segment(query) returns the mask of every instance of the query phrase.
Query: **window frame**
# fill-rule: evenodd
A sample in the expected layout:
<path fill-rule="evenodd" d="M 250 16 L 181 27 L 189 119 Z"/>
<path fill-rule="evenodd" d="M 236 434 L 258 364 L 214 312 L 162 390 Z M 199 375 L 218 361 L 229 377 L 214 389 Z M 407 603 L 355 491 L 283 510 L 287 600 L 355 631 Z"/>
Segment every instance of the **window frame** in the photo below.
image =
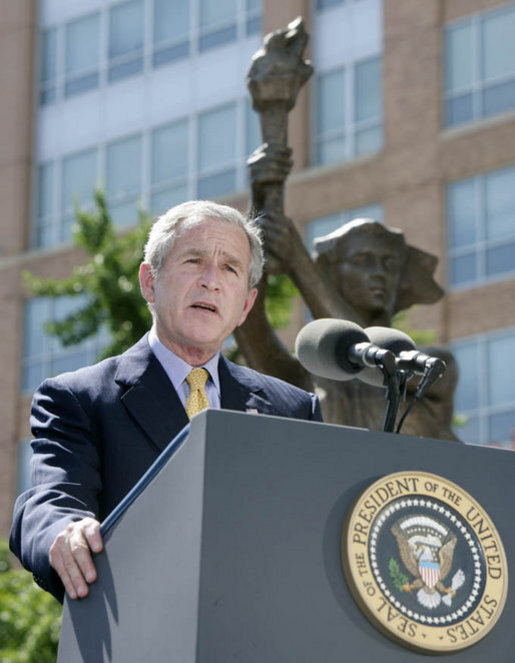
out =
<path fill-rule="evenodd" d="M 100 353 L 108 344 L 108 332 L 103 329 L 93 337 L 86 339 L 79 345 L 64 347 L 57 338 L 46 333 L 43 326 L 48 322 L 62 317 L 56 311 L 56 306 L 76 302 L 78 309 L 84 300 L 83 296 L 74 297 L 52 298 L 48 296 L 41 296 L 25 300 L 23 315 L 23 336 L 22 355 L 20 363 L 20 382 L 22 395 L 31 394 L 44 378 L 51 377 L 63 371 L 55 368 L 56 363 L 71 356 L 79 350 L 85 355 L 85 361 L 78 362 L 73 368 L 79 368 L 96 362 Z M 39 305 L 43 307 L 43 314 L 37 319 L 38 325 L 36 335 L 40 340 L 37 352 L 31 353 L 27 348 L 27 333 L 34 333 L 33 327 L 29 329 L 28 324 L 36 319 L 37 312 L 31 312 L 31 307 Z M 39 373 L 39 378 L 30 380 L 28 371 L 36 367 Z M 32 321 L 28 320 L 32 315 Z"/>
<path fill-rule="evenodd" d="M 202 176 L 214 175 L 232 168 L 235 173 L 235 186 L 233 190 L 221 191 L 216 197 L 221 198 L 241 192 L 248 187 L 246 159 L 258 145 L 251 147 L 249 139 L 257 139 L 259 121 L 256 113 L 250 107 L 247 97 L 230 100 L 222 104 L 206 108 L 201 111 L 176 118 L 168 122 L 150 126 L 141 131 L 114 137 L 109 140 L 70 153 L 66 153 L 53 160 L 47 160 L 34 164 L 34 201 L 31 231 L 31 249 L 40 250 L 61 245 L 69 240 L 61 238 L 61 231 L 66 214 L 62 202 L 62 187 L 64 162 L 70 158 L 96 149 L 97 171 L 96 182 L 105 188 L 108 205 L 114 201 L 107 194 L 107 153 L 111 145 L 139 136 L 141 140 L 140 189 L 115 197 L 114 204 L 133 201 L 135 213 L 123 225 L 130 225 L 137 221 L 137 205 L 150 213 L 161 213 L 166 210 L 156 210 L 151 198 L 171 188 L 181 186 L 184 191 L 183 200 L 196 198 L 199 194 L 199 182 Z M 235 107 L 236 121 L 235 155 L 232 161 L 204 170 L 200 170 L 198 158 L 199 128 L 199 117 L 203 114 L 215 111 L 226 106 Z M 152 144 L 154 133 L 165 127 L 184 122 L 187 127 L 187 172 L 182 176 L 157 182 L 152 181 Z M 49 194 L 53 212 L 45 216 L 40 216 L 39 201 L 40 182 L 39 174 L 41 167 L 51 167 L 53 171 L 52 189 Z M 39 239 L 46 228 L 50 240 L 43 243 Z M 90 211 L 94 205 L 80 206 Z M 175 205 L 173 197 L 169 206 Z"/>
<path fill-rule="evenodd" d="M 379 94 L 380 114 L 360 120 L 357 119 L 356 97 L 357 79 L 356 72 L 358 67 L 367 63 L 377 62 L 380 80 L 382 81 L 382 53 L 355 60 L 349 63 L 321 71 L 316 77 L 313 89 L 313 97 L 311 162 L 313 166 L 328 166 L 353 160 L 357 158 L 365 157 L 379 154 L 383 148 L 383 99 L 382 86 Z M 319 124 L 321 115 L 319 90 L 322 78 L 339 73 L 343 73 L 343 122 L 339 127 L 328 130 L 320 129 Z M 378 144 L 374 149 L 359 152 L 357 148 L 357 139 L 360 133 L 375 129 L 381 134 Z M 344 144 L 343 153 L 339 159 L 329 160 L 322 159 L 320 149 L 334 139 L 342 139 Z"/>
<path fill-rule="evenodd" d="M 190 8 L 187 34 L 180 38 L 163 39 L 156 43 L 155 34 L 155 0 L 123 0 L 107 3 L 97 11 L 88 11 L 52 25 L 41 25 L 38 32 L 38 45 L 41 61 L 43 52 L 51 34 L 55 35 L 55 74 L 49 78 L 43 77 L 43 66 L 39 70 L 37 83 L 38 93 L 38 106 L 43 107 L 62 102 L 81 94 L 104 88 L 134 76 L 148 74 L 166 65 L 173 65 L 184 59 L 203 55 L 216 48 L 250 38 L 261 30 L 263 13 L 261 0 L 258 7 L 255 0 L 235 0 L 235 17 L 219 26 L 203 28 L 200 23 L 200 0 L 189 0 Z M 67 85 L 80 80 L 80 76 L 68 76 L 66 72 L 66 34 L 71 25 L 93 16 L 99 16 L 98 38 L 99 59 L 94 71 L 97 81 L 88 87 L 67 93 Z M 141 33 L 141 45 L 129 52 L 110 57 L 111 27 L 114 15 L 119 8 L 133 3 L 141 3 L 142 20 Z M 205 38 L 226 28 L 229 24 L 235 28 L 230 37 L 210 45 L 202 42 Z"/>
<path fill-rule="evenodd" d="M 489 274 L 487 267 L 488 251 L 510 244 L 515 242 L 515 227 L 512 234 L 498 238 L 488 238 L 488 220 L 489 216 L 486 192 L 487 178 L 512 171 L 515 190 L 515 164 L 506 167 L 477 174 L 473 176 L 453 181 L 447 183 L 445 194 L 446 226 L 446 241 L 447 287 L 451 292 L 512 278 L 515 274 L 515 266 L 504 271 Z M 452 237 L 453 221 L 450 209 L 451 205 L 450 195 L 454 186 L 469 182 L 473 187 L 474 209 L 476 213 L 474 240 L 455 247 Z M 456 260 L 468 256 L 474 258 L 475 276 L 471 278 L 462 280 L 453 280 L 454 265 Z M 515 212 L 515 198 L 514 200 L 514 214 Z"/>
<path fill-rule="evenodd" d="M 473 14 L 445 24 L 443 30 L 443 69 L 442 122 L 444 130 L 451 130 L 502 115 L 515 113 L 515 93 L 513 99 L 513 105 L 509 108 L 495 112 L 487 113 L 484 107 L 484 94 L 492 85 L 494 79 L 487 79 L 484 73 L 484 62 L 485 48 L 483 34 L 483 27 L 486 21 L 496 16 L 502 16 L 508 13 L 515 13 L 515 3 L 512 2 L 504 6 Z M 472 53 L 472 80 L 469 85 L 451 88 L 448 83 L 448 42 L 452 31 L 469 25 Z M 449 103 L 467 95 L 471 97 L 471 118 L 453 122 L 449 120 Z M 504 74 L 495 79 L 498 83 L 507 82 L 512 82 L 515 88 L 515 61 L 511 74 Z"/>
<path fill-rule="evenodd" d="M 507 448 L 514 448 L 515 434 L 507 445 L 490 439 L 490 423 L 493 416 L 513 413 L 514 421 L 513 429 L 515 432 L 515 398 L 511 401 L 499 404 L 491 403 L 489 393 L 490 388 L 488 367 L 489 359 L 488 355 L 490 343 L 506 338 L 515 339 L 515 328 L 510 327 L 499 330 L 453 340 L 450 344 L 450 349 L 454 353 L 459 367 L 459 348 L 469 345 L 474 347 L 477 353 L 478 362 L 477 375 L 483 378 L 477 380 L 477 407 L 459 409 L 459 402 L 454 412 L 459 417 L 477 419 L 478 441 L 466 440 L 462 441 L 472 444 L 478 444 L 500 446 Z M 458 381 L 456 400 L 459 400 L 460 381 Z M 454 430 L 460 438 L 460 426 L 456 425 Z"/>

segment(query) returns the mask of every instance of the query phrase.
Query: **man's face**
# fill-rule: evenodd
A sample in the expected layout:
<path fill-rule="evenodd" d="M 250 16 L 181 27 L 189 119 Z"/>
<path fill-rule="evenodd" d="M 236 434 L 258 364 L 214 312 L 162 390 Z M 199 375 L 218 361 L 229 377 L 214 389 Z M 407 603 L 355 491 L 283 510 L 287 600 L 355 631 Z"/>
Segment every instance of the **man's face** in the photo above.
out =
<path fill-rule="evenodd" d="M 192 225 L 186 224 L 181 228 L 171 251 L 165 260 L 157 279 L 153 277 L 149 266 L 145 262 L 140 268 L 140 280 L 143 297 L 154 305 L 154 322 L 158 337 L 162 343 L 191 365 L 201 365 L 217 352 L 235 327 L 243 323 L 254 301 L 257 289 L 248 290 L 248 274 L 250 258 L 250 246 L 245 232 L 240 228 L 223 221 L 208 218 Z"/>
<path fill-rule="evenodd" d="M 395 243 L 383 237 L 369 234 L 365 237 L 354 233 L 347 241 L 347 250 L 344 258 L 338 267 L 337 277 L 339 290 L 345 300 L 353 306 L 362 316 L 367 323 L 376 322 L 378 317 L 385 316 L 388 320 L 380 320 L 386 324 L 392 315 L 399 284 L 401 267 L 401 260 L 399 248 Z"/>

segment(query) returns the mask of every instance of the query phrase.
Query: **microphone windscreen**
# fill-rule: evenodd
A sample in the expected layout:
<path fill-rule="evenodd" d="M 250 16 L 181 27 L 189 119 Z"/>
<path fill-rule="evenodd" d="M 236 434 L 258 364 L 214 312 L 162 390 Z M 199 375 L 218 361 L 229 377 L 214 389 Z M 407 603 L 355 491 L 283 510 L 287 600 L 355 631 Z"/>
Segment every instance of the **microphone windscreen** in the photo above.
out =
<path fill-rule="evenodd" d="M 365 332 L 370 339 L 371 342 L 381 347 L 390 351 L 396 355 L 403 351 L 411 351 L 416 349 L 415 343 L 413 341 L 407 334 L 397 329 L 388 327 L 374 326 L 366 328 Z"/>
<path fill-rule="evenodd" d="M 352 363 L 348 357 L 349 348 L 357 343 L 368 342 L 368 337 L 361 327 L 351 321 L 329 318 L 322 318 L 308 323 L 299 333 L 296 340 L 296 354 L 301 364 L 310 372 L 321 377 L 342 381 L 353 379 L 362 370 L 360 366 Z"/>
<path fill-rule="evenodd" d="M 415 345 L 411 338 L 406 334 L 399 330 L 387 327 L 375 326 L 371 326 L 364 330 L 371 342 L 382 348 L 390 351 L 397 356 L 401 351 L 415 350 Z M 384 376 L 381 370 L 377 367 L 367 367 L 362 371 L 358 377 L 362 381 L 373 386 L 384 386 Z"/>

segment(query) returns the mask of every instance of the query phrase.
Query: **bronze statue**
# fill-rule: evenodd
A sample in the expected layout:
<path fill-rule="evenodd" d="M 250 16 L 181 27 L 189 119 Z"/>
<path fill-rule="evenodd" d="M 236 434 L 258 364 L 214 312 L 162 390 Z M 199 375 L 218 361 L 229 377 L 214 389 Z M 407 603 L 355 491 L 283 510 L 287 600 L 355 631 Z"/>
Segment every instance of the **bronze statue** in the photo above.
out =
<path fill-rule="evenodd" d="M 438 259 L 407 244 L 402 232 L 369 219 L 358 219 L 348 223 L 329 235 L 316 240 L 314 256 L 310 256 L 295 226 L 283 213 L 283 187 L 291 166 L 291 150 L 287 147 L 284 123 L 296 97 L 298 86 L 287 85 L 289 103 L 277 90 L 268 96 L 267 105 L 254 98 L 254 106 L 260 113 L 264 144 L 249 158 L 252 213 L 260 215 L 270 271 L 286 273 L 293 280 L 314 318 L 334 317 L 352 320 L 362 326 L 390 326 L 394 313 L 417 303 L 433 303 L 444 293 L 432 278 Z M 236 338 L 248 364 L 256 369 L 279 377 L 306 389 L 315 390 L 320 397 L 325 422 L 381 429 L 386 404 L 384 389 L 370 386 L 355 379 L 348 382 L 336 382 L 311 375 L 282 344 L 268 322 L 264 307 L 266 281 L 262 282 L 258 299 L 245 324 L 235 332 Z M 457 379 L 456 364 L 450 352 L 432 348 L 425 351 L 446 360 L 447 369 L 443 377 L 435 383 L 406 419 L 402 433 L 455 440 L 451 429 L 453 397 Z M 276 62 L 281 56 L 281 47 L 273 48 L 274 67 L 257 67 L 256 62 L 270 56 L 269 51 L 259 51 L 249 72 L 249 88 L 253 97 L 257 89 L 272 90 L 278 79 L 266 80 L 270 72 L 284 71 Z M 289 80 L 306 80 L 290 72 L 296 58 L 299 68 L 306 64 L 301 58 L 306 39 L 302 29 L 301 47 L 295 49 L 295 59 L 289 50 L 283 59 L 290 70 Z M 286 30 L 265 38 L 265 46 L 274 35 L 274 45 L 287 44 L 286 34 L 291 33 L 291 23 Z M 416 385 L 413 379 L 408 385 L 408 400 Z M 278 101 L 277 112 L 272 112 L 274 94 Z M 259 69 L 259 88 L 254 82 Z"/>

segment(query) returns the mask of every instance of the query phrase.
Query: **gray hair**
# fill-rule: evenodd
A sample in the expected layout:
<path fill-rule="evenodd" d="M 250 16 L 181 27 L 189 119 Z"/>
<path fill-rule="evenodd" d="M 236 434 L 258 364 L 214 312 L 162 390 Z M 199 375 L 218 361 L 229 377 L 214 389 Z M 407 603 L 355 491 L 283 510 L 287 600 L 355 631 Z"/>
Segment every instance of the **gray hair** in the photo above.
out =
<path fill-rule="evenodd" d="M 249 275 L 249 288 L 254 287 L 259 281 L 263 273 L 264 257 L 260 228 L 254 220 L 245 218 L 239 211 L 229 206 L 209 201 L 197 200 L 183 203 L 171 208 L 157 219 L 151 228 L 144 251 L 144 261 L 150 265 L 155 278 L 157 278 L 166 258 L 172 249 L 181 229 L 181 223 L 185 221 L 196 223 L 208 218 L 229 223 L 242 229 L 246 234 L 249 244 L 250 252 Z"/>

